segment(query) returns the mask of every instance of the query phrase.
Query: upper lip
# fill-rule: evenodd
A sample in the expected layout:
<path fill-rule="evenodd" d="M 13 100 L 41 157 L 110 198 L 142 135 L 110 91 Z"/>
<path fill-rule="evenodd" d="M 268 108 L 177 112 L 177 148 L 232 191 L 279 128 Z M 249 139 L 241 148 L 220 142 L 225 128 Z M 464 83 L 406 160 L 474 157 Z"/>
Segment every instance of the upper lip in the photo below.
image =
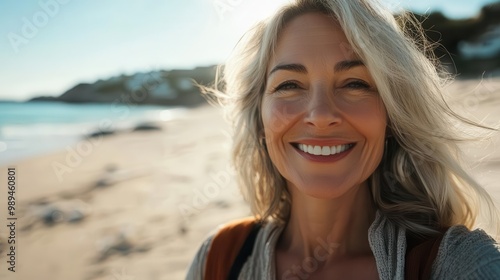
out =
<path fill-rule="evenodd" d="M 314 146 L 334 146 L 350 144 L 356 143 L 353 141 L 349 141 L 341 139 L 327 138 L 306 138 L 302 139 L 291 142 L 293 144 L 302 144 Z"/>

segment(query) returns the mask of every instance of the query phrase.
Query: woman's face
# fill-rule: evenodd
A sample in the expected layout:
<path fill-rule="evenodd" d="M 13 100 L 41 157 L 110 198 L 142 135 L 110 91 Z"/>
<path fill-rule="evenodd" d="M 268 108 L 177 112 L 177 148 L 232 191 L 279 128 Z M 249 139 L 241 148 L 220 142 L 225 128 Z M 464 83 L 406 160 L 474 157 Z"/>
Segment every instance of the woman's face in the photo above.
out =
<path fill-rule="evenodd" d="M 377 167 L 382 157 L 385 137 L 386 121 L 386 112 L 373 80 L 367 69 L 352 51 L 342 30 L 331 18 L 319 13 L 307 13 L 290 21 L 280 35 L 276 51 L 268 66 L 266 90 L 262 102 L 262 116 L 267 147 L 271 160 L 288 183 L 288 188 L 294 188 L 304 194 L 319 198 L 335 198 L 364 183 Z"/>

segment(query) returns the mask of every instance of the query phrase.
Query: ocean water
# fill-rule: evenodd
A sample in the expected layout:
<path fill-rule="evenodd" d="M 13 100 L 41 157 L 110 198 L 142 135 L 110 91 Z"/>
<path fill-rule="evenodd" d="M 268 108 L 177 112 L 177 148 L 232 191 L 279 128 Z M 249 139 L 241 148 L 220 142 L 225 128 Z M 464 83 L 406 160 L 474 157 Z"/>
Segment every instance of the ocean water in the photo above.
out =
<path fill-rule="evenodd" d="M 186 113 L 184 108 L 171 108 L 160 106 L 141 106 L 121 104 L 69 104 L 57 102 L 0 102 L 0 166 L 11 164 L 21 159 L 62 149 L 66 146 L 74 144 L 88 135 L 95 132 L 107 130 L 128 130 L 142 123 L 165 121 L 177 118 Z"/>

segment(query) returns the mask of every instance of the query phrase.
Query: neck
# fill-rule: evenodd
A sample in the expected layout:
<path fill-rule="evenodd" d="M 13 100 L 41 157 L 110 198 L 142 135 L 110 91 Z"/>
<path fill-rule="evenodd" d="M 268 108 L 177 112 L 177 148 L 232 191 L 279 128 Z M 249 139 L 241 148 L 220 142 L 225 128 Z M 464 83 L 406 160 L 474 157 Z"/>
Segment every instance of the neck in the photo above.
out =
<path fill-rule="evenodd" d="M 371 254 L 371 250 L 368 241 L 368 230 L 375 217 L 375 208 L 373 204 L 369 188 L 365 183 L 352 189 L 341 197 L 333 199 L 319 199 L 301 194 L 293 187 L 289 188 L 292 198 L 290 218 L 280 238 L 278 245 L 279 249 L 305 258 L 313 257 L 321 251 L 322 255 L 328 254 L 328 259 L 333 259 L 360 255 Z"/>

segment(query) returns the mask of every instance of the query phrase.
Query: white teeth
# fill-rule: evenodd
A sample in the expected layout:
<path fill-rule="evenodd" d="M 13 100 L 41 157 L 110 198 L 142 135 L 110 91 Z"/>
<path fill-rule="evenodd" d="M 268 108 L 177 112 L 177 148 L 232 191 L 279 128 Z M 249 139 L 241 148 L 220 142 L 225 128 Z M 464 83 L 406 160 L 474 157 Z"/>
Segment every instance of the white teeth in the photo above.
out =
<path fill-rule="evenodd" d="M 352 144 L 339 145 L 335 146 L 315 146 L 302 144 L 298 144 L 299 149 L 304 152 L 315 155 L 320 155 L 327 156 L 337 154 L 345 151 L 350 148 Z"/>
<path fill-rule="evenodd" d="M 313 154 L 316 155 L 321 155 L 321 152 L 322 150 L 320 146 L 314 146 Z"/>

